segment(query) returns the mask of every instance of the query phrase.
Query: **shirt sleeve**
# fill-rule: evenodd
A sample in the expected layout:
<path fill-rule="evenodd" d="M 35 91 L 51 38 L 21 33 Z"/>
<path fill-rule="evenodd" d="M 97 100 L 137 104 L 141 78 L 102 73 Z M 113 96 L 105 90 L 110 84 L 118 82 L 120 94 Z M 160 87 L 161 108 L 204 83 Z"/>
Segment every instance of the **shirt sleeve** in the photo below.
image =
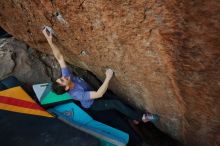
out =
<path fill-rule="evenodd" d="M 72 96 L 75 100 L 82 101 L 91 100 L 90 95 L 90 91 L 85 91 L 81 90 L 83 91 L 80 90 L 78 91 L 76 91 L 73 96 L 72 94 Z"/>
<path fill-rule="evenodd" d="M 61 68 L 61 72 L 63 77 L 67 77 L 72 76 L 72 74 L 68 68 L 69 67 L 64 67 L 66 68 Z"/>

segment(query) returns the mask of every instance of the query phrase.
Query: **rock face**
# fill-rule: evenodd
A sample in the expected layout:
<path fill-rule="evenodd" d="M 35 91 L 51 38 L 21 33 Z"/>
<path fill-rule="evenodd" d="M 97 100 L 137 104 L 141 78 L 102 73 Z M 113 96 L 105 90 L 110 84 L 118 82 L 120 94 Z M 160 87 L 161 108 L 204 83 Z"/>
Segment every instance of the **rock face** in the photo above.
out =
<path fill-rule="evenodd" d="M 47 55 L 44 54 L 39 52 L 34 49 L 30 48 L 24 43 L 13 38 L 7 38 L 3 39 L 0 39 L 0 61 L 1 59 L 0 66 L 1 69 L 0 74 L 0 80 L 7 77 L 8 76 L 14 76 L 20 80 L 21 81 L 30 84 L 44 83 L 55 79 L 60 76 L 60 70 L 59 65 L 55 59 L 54 57 Z"/>
<path fill-rule="evenodd" d="M 220 93 L 220 49 L 219 51 L 220 41 L 219 37 L 220 31 L 220 3 L 216 0 L 207 1 L 203 0 L 186 1 L 182 0 L 178 1 L 172 0 L 168 1 L 152 0 L 147 1 L 143 0 L 134 1 L 128 0 L 121 1 L 117 0 L 109 1 L 93 0 L 69 1 L 53 0 L 49 1 L 35 0 L 18 1 L 18 0 L 0 1 L 0 26 L 18 39 L 23 40 L 32 47 L 47 53 L 52 53 L 40 30 L 43 25 L 48 25 L 54 29 L 56 38 L 54 41 L 60 48 L 69 63 L 79 66 L 94 73 L 99 79 L 104 79 L 104 69 L 108 67 L 112 68 L 115 72 L 115 76 L 111 83 L 110 88 L 124 99 L 161 116 L 161 120 L 157 125 L 160 129 L 168 133 L 175 138 L 180 140 L 186 145 L 219 145 L 220 133 L 220 111 L 219 107 L 220 103 L 219 97 Z M 14 64 L 10 63 L 12 69 Z"/>

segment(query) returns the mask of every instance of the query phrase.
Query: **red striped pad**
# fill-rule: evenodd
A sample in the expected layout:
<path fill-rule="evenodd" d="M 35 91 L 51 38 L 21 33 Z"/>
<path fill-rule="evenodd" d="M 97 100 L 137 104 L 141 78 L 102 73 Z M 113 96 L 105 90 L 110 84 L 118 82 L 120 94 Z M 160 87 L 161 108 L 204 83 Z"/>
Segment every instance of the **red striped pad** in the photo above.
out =
<path fill-rule="evenodd" d="M 21 107 L 32 109 L 35 109 L 45 111 L 44 109 L 37 104 L 35 103 L 22 100 L 9 97 L 3 96 L 0 95 L 0 103 L 8 104 Z"/>

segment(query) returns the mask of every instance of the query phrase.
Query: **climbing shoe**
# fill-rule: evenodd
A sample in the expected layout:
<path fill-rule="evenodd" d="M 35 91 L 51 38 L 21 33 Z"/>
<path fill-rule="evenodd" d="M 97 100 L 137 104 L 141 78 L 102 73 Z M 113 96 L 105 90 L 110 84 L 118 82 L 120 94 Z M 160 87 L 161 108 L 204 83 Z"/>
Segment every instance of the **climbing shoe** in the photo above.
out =
<path fill-rule="evenodd" d="M 159 116 L 155 114 L 148 113 L 144 113 L 146 114 L 143 114 L 142 120 L 144 123 L 149 122 L 149 121 L 154 123 L 158 121 L 159 120 Z"/>

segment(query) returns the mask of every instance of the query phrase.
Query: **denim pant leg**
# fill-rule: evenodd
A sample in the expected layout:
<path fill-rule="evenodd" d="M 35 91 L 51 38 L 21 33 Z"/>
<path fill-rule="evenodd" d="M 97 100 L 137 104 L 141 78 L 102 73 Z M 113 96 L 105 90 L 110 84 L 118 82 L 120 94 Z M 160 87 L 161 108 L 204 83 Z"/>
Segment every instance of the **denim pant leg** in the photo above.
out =
<path fill-rule="evenodd" d="M 93 104 L 90 108 L 91 110 L 98 111 L 109 110 L 113 109 L 111 110 L 116 110 L 124 115 L 128 118 L 134 120 L 141 120 L 143 113 L 139 111 L 136 111 L 127 106 L 118 100 L 112 99 L 114 100 L 107 100 L 97 99 L 99 100 L 95 100 Z"/>

